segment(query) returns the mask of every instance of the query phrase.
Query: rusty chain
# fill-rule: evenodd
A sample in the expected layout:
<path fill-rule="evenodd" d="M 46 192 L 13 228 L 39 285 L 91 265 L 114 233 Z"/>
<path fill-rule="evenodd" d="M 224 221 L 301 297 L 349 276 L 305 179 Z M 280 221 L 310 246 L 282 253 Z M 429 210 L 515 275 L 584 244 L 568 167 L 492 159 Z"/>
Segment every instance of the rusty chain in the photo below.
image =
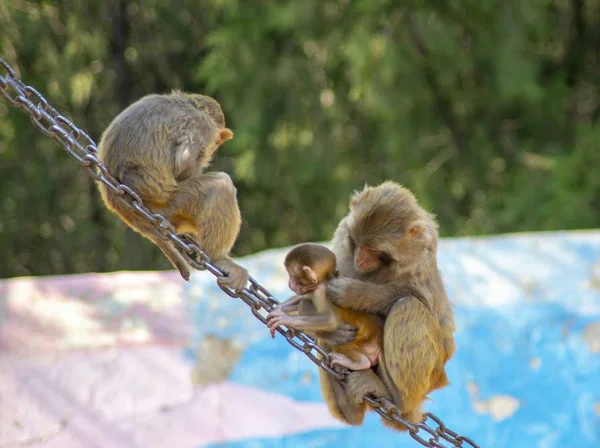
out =
<path fill-rule="evenodd" d="M 23 83 L 16 75 L 14 69 L 0 57 L 0 65 L 7 73 L 0 75 L 0 93 L 12 105 L 22 110 L 41 133 L 53 139 L 88 172 L 91 177 L 114 191 L 125 206 L 136 211 L 147 219 L 153 226 L 157 235 L 166 240 L 171 240 L 190 265 L 199 270 L 207 270 L 217 278 L 225 276 L 191 238 L 178 236 L 173 226 L 165 217 L 146 208 L 140 196 L 128 186 L 121 183 L 111 175 L 97 157 L 97 147 L 93 140 L 83 131 L 75 126 L 69 119 L 58 113 L 36 89 Z M 435 415 L 426 412 L 426 422 L 414 424 L 408 421 L 401 416 L 397 407 L 390 401 L 382 397 L 366 396 L 365 400 L 377 414 L 386 419 L 406 426 L 411 437 L 425 447 L 446 448 L 445 441 L 456 447 L 469 446 L 473 448 L 480 448 L 474 441 L 451 430 Z M 250 307 L 251 313 L 265 325 L 266 316 L 279 302 L 253 278 L 249 277 L 249 286 L 239 293 L 229 288 L 219 284 L 220 288 L 232 298 L 239 298 Z M 344 380 L 346 372 L 338 373 L 329 366 L 329 358 L 327 352 L 315 342 L 312 338 L 300 331 L 278 327 L 277 331 L 295 348 L 302 352 L 313 362 L 339 380 Z M 435 427 L 428 426 L 427 419 L 435 423 Z"/>

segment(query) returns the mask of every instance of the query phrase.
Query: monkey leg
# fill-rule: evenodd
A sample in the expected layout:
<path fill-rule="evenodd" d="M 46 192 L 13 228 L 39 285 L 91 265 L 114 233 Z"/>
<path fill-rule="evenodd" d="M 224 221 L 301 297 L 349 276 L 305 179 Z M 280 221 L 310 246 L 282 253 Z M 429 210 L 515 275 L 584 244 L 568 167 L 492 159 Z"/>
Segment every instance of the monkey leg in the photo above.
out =
<path fill-rule="evenodd" d="M 332 352 L 328 354 L 331 360 L 330 364 L 332 367 L 337 365 L 355 371 L 359 371 L 368 369 L 371 367 L 371 363 L 369 359 L 366 355 L 362 354 L 357 354 L 359 359 L 355 360 L 351 360 L 348 356 L 336 352 Z"/>
<path fill-rule="evenodd" d="M 329 374 L 327 371 L 319 370 L 320 381 L 322 394 L 330 412 L 335 418 L 347 424 L 356 426 L 362 424 L 368 406 L 362 402 L 357 404 L 350 401 L 343 385 Z"/>
<path fill-rule="evenodd" d="M 292 297 L 278 305 L 276 309 L 282 311 L 286 313 L 297 311 L 299 311 L 300 306 L 302 302 L 306 300 L 310 301 L 303 296 L 297 295 L 292 296 Z"/>
<path fill-rule="evenodd" d="M 244 288 L 248 280 L 248 272 L 230 259 L 228 255 L 238 236 L 241 224 L 241 215 L 237 201 L 237 191 L 231 179 L 226 173 L 218 172 L 199 174 L 179 182 L 177 191 L 166 208 L 178 233 L 188 233 L 193 235 L 198 241 L 202 250 L 212 259 L 214 264 L 228 276 L 219 279 L 219 283 L 239 291 Z"/>
<path fill-rule="evenodd" d="M 387 387 L 390 392 L 390 399 L 397 407 L 400 413 L 400 416 L 411 423 L 415 424 L 424 421 L 421 405 L 426 398 L 423 394 L 421 398 L 418 391 L 416 394 L 407 393 L 403 390 L 399 390 L 397 384 L 394 383 L 388 369 L 386 367 L 385 357 L 380 353 L 378 371 Z M 391 421 L 382 417 L 381 420 L 385 426 L 398 431 L 406 431 L 409 429 L 404 425 L 395 421 Z M 410 387 L 406 382 L 399 382 L 399 387 Z"/>
<path fill-rule="evenodd" d="M 237 201 L 237 191 L 231 179 L 226 173 L 218 172 L 212 172 L 193 176 L 179 183 L 177 191 L 166 208 L 172 215 L 173 223 L 179 233 L 190 233 L 198 240 L 203 251 L 210 257 L 216 259 L 226 258 L 234 244 L 238 236 L 241 223 L 241 215 Z"/>
<path fill-rule="evenodd" d="M 346 381 L 345 390 L 349 400 L 354 404 L 357 405 L 363 401 L 365 396 L 372 395 L 375 397 L 383 397 L 391 400 L 392 398 L 387 388 L 383 382 L 371 368 L 366 370 L 350 372 L 346 377 Z"/>
<path fill-rule="evenodd" d="M 441 349 L 435 333 L 435 324 L 434 319 L 430 312 L 420 304 L 416 298 L 408 298 L 395 303 L 386 320 L 384 328 L 384 347 L 380 356 L 378 371 L 381 377 L 390 391 L 393 401 L 398 408 L 402 416 L 413 423 L 421 422 L 423 418 L 421 406 L 427 395 L 432 389 L 432 380 L 438 359 L 441 355 Z M 385 424 L 400 430 L 406 430 L 405 426 L 385 421 Z"/>

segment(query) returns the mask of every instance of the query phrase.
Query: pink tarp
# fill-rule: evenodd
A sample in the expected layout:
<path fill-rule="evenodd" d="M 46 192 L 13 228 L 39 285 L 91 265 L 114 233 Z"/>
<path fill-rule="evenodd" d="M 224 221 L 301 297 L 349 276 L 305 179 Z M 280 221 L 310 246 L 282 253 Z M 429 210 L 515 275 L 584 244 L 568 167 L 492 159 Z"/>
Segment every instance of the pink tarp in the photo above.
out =
<path fill-rule="evenodd" d="M 262 436 L 277 436 L 315 428 L 340 426 L 329 416 L 323 404 L 298 402 L 288 397 L 225 381 L 199 387 L 190 379 L 195 363 L 183 350 L 190 341 L 191 325 L 184 306 L 183 282 L 174 272 L 96 274 L 48 278 L 22 278 L 0 282 L 0 447 L 32 446 L 41 447 L 197 447 L 212 443 Z"/>

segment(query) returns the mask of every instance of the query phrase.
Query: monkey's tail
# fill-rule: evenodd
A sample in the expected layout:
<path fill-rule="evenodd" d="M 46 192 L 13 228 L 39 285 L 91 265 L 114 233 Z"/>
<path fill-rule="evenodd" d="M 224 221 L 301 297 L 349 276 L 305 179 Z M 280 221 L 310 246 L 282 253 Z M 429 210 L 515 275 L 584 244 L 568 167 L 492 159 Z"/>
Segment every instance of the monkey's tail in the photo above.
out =
<path fill-rule="evenodd" d="M 174 245 L 171 241 L 167 241 L 163 240 L 158 237 L 153 238 L 152 237 L 148 238 L 155 243 L 162 251 L 176 269 L 177 269 L 184 280 L 189 281 L 191 273 L 191 268 L 187 262 L 183 257 L 176 249 Z"/>
<path fill-rule="evenodd" d="M 191 273 L 191 268 L 184 258 L 176 249 L 171 241 L 164 240 L 157 235 L 153 226 L 135 212 L 126 207 L 114 197 L 114 193 L 101 183 L 99 189 L 103 200 L 107 208 L 118 215 L 129 227 L 148 239 L 158 246 L 174 267 L 177 269 L 184 280 L 188 281 Z"/>

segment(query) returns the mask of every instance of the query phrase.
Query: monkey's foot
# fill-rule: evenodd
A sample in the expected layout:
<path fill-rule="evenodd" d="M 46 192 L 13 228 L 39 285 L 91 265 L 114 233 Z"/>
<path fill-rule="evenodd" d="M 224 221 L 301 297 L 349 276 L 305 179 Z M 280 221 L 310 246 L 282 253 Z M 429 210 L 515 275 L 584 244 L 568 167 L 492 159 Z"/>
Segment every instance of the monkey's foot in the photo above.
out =
<path fill-rule="evenodd" d="M 279 309 L 275 309 L 267 315 L 267 325 L 270 331 L 272 338 L 274 338 L 276 329 L 279 325 L 284 325 L 289 328 L 293 328 L 294 321 L 295 319 Z"/>
<path fill-rule="evenodd" d="M 425 416 L 424 416 L 422 411 L 420 407 L 410 411 L 402 413 L 402 417 L 406 418 L 408 420 L 412 423 L 421 423 L 425 421 Z"/>
<path fill-rule="evenodd" d="M 372 369 L 367 369 L 360 371 L 351 371 L 346 377 L 346 381 L 345 390 L 350 401 L 351 402 L 357 405 L 363 401 L 365 396 L 370 394 L 376 397 L 383 397 L 389 400 L 394 400 L 382 381 Z"/>
<path fill-rule="evenodd" d="M 229 259 L 223 259 L 221 260 L 217 260 L 212 263 L 228 276 L 224 277 L 219 277 L 216 281 L 221 285 L 233 289 L 237 292 L 243 291 L 248 281 L 249 275 L 247 270 Z"/>
<path fill-rule="evenodd" d="M 362 355 L 358 361 L 353 361 L 348 357 L 342 354 L 334 352 L 329 353 L 330 363 L 331 366 L 340 366 L 355 371 L 366 370 L 371 367 L 371 363 L 366 356 Z"/>
<path fill-rule="evenodd" d="M 340 374 L 344 374 L 348 372 L 348 369 L 345 367 L 339 364 L 333 362 L 333 359 L 330 352 L 329 356 L 330 360 L 330 368 L 334 370 L 336 373 Z"/>
<path fill-rule="evenodd" d="M 177 235 L 184 243 L 191 244 L 198 244 L 197 240 L 194 237 L 194 235 L 187 233 L 180 233 Z M 186 260 L 184 269 L 188 271 L 187 274 L 187 278 L 185 275 L 180 266 L 178 264 L 177 266 L 182 276 L 183 277 L 187 280 L 189 280 L 190 272 L 189 274 L 189 269 L 187 267 L 187 262 Z M 205 267 L 203 268 L 198 264 L 194 264 L 194 268 L 202 271 L 207 269 Z"/>

